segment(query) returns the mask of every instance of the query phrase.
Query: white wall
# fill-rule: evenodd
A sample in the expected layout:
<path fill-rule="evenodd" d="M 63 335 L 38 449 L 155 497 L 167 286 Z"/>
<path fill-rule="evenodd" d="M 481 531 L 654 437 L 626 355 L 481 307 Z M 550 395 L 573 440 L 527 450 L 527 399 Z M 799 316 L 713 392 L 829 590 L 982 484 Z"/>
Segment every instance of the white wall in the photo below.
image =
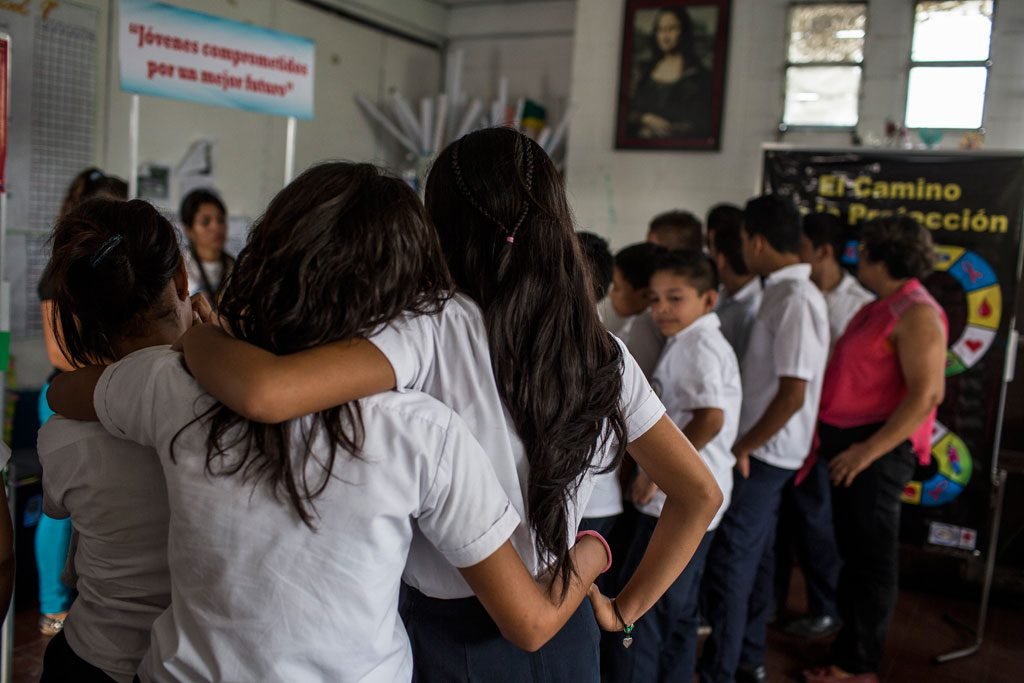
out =
<path fill-rule="evenodd" d="M 513 102 L 519 97 L 529 98 L 547 107 L 549 125 L 556 125 L 563 115 L 569 98 L 576 0 L 549 0 L 505 4 L 455 5 L 449 11 L 447 25 L 449 52 L 460 49 L 464 52 L 464 91 L 487 102 L 496 98 L 499 76 L 506 76 L 509 81 L 509 96 Z"/>
<path fill-rule="evenodd" d="M 757 183 L 761 143 L 775 140 L 782 109 L 787 0 L 733 0 L 721 150 L 717 152 L 675 152 L 614 150 L 614 134 L 624 0 L 580 0 L 577 5 L 572 84 L 573 117 L 569 140 L 568 185 L 579 224 L 609 237 L 616 247 L 644 239 L 647 223 L 654 214 L 672 208 L 684 208 L 702 215 L 713 204 L 723 201 L 740 203 L 751 196 Z M 912 1 L 870 0 L 862 97 L 860 130 L 881 133 L 886 117 L 902 122 L 912 27 Z M 997 4 L 993 41 L 993 60 L 986 104 L 987 147 L 1024 149 L 1024 1 L 1003 0 Z M 848 134 L 822 133 L 790 133 L 784 142 L 828 146 L 849 144 Z M 959 136 L 950 135 L 944 144 L 955 145 Z"/>

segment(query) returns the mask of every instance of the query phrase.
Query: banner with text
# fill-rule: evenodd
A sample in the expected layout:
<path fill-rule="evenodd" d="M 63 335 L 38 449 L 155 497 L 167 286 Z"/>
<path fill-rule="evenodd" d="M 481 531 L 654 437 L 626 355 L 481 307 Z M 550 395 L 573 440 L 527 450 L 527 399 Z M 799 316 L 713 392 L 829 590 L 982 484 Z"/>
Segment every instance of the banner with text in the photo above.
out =
<path fill-rule="evenodd" d="M 903 539 L 908 542 L 933 544 L 969 551 L 976 550 L 988 526 L 993 458 L 1008 337 L 1014 323 L 1024 207 L 1024 156 L 872 150 L 848 151 L 767 149 L 764 153 L 763 190 L 792 196 L 803 211 L 829 212 L 842 217 L 855 237 L 860 222 L 891 214 L 909 214 L 930 230 L 937 246 L 938 264 L 924 283 L 946 311 L 950 324 L 945 396 L 932 439 L 932 465 L 920 469 L 904 492 Z M 845 256 L 855 258 L 857 251 L 851 247 Z"/>
<path fill-rule="evenodd" d="M 154 0 L 122 0 L 120 7 L 119 51 L 121 88 L 129 92 L 305 119 L 313 119 L 313 95 L 315 44 L 310 39 L 179 8 Z"/>

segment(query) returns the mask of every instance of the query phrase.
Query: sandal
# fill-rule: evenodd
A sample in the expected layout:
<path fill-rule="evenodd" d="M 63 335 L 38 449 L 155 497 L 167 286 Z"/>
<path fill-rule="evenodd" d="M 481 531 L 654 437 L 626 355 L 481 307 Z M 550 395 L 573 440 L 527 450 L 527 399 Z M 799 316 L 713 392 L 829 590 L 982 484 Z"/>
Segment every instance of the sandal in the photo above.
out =
<path fill-rule="evenodd" d="M 51 637 L 56 635 L 62 631 L 68 612 L 53 614 L 41 614 L 38 621 L 38 628 L 41 634 L 45 636 Z"/>

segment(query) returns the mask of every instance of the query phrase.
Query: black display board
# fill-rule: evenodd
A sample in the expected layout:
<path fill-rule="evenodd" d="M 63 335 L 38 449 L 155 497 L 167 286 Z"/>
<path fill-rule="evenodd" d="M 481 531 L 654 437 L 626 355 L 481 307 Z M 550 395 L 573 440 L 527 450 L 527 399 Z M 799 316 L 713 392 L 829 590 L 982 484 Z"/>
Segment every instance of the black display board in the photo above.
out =
<path fill-rule="evenodd" d="M 855 238 L 858 226 L 865 220 L 890 213 L 911 215 L 932 231 L 939 258 L 935 271 L 924 283 L 947 312 L 951 329 L 946 374 L 946 397 L 938 412 L 938 423 L 933 437 L 932 465 L 920 468 L 904 494 L 903 541 L 937 545 L 972 551 L 985 544 L 1004 395 L 1004 376 L 1018 290 L 1024 204 L 1024 155 L 882 150 L 765 149 L 762 180 L 763 191 L 792 196 L 803 211 L 834 212 L 850 226 L 852 238 L 846 260 L 856 259 Z"/>

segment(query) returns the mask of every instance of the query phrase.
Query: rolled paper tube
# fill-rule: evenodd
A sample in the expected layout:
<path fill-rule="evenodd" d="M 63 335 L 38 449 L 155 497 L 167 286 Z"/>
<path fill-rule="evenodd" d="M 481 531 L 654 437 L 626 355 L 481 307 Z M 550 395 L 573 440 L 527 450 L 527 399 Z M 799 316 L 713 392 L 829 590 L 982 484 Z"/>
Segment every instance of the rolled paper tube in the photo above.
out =
<path fill-rule="evenodd" d="M 433 113 L 433 100 L 430 98 L 422 98 L 420 102 L 420 115 L 421 151 L 425 154 L 429 154 L 432 150 L 431 146 L 433 127 L 432 123 Z"/>
<path fill-rule="evenodd" d="M 479 99 L 474 99 L 470 104 L 453 139 L 458 139 L 468 133 L 473 125 L 473 122 L 477 120 L 480 115 L 482 105 Z"/>
<path fill-rule="evenodd" d="M 501 125 L 506 123 L 508 99 L 508 81 L 507 77 L 503 76 L 499 78 L 499 92 L 497 100 L 499 114 L 500 118 L 495 121 L 495 125 Z"/>
<path fill-rule="evenodd" d="M 397 141 L 409 151 L 414 154 L 420 154 L 414 143 L 405 136 L 377 107 L 360 95 L 358 93 L 355 97 L 357 102 L 367 113 L 372 118 L 385 128 Z"/>
<path fill-rule="evenodd" d="M 543 129 L 539 135 L 537 141 L 538 145 L 546 151 L 548 151 L 548 144 L 550 141 L 553 131 L 551 127 L 548 126 L 543 128 Z"/>
<path fill-rule="evenodd" d="M 517 101 L 516 109 L 513 122 L 512 121 L 513 127 L 517 130 L 522 130 L 523 124 L 523 116 L 525 108 L 525 98 L 521 97 Z"/>
<path fill-rule="evenodd" d="M 570 113 L 568 110 L 557 127 L 551 138 L 550 143 L 546 149 L 549 156 L 553 155 L 556 150 L 563 140 L 569 124 Z"/>
<path fill-rule="evenodd" d="M 444 93 L 437 96 L 437 109 L 434 123 L 433 140 L 433 144 L 431 150 L 434 155 L 441 151 L 443 142 L 443 136 L 447 119 L 447 112 L 448 98 Z"/>
<path fill-rule="evenodd" d="M 397 90 L 393 90 L 391 94 L 396 115 L 407 137 L 414 142 L 418 142 L 422 137 L 417 118 L 407 101 Z"/>

